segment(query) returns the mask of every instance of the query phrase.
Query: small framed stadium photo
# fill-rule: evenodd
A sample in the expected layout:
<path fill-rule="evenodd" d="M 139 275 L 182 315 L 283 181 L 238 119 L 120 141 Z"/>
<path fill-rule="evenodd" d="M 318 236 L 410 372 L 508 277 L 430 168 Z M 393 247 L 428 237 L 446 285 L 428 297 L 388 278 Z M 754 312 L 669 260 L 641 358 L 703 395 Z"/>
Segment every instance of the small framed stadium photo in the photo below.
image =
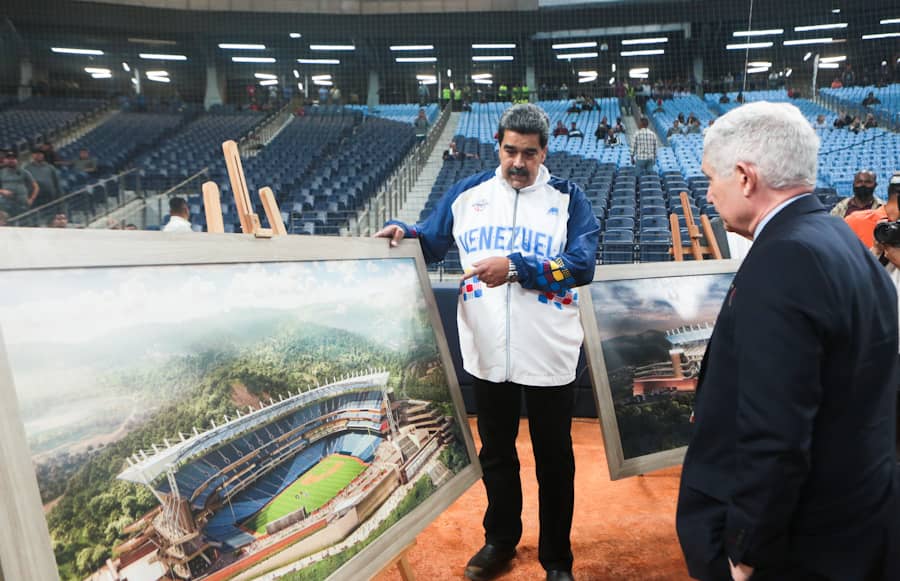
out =
<path fill-rule="evenodd" d="M 366 579 L 390 564 L 421 530 L 481 477 L 472 437 L 420 249 L 414 243 L 390 249 L 386 240 L 289 236 L 259 239 L 246 235 L 5 228 L 0 231 L 0 450 L 0 579 Z"/>
<path fill-rule="evenodd" d="M 601 423 L 610 475 L 613 480 L 680 464 L 690 439 L 692 410 L 701 361 L 718 314 L 739 265 L 738 260 L 713 260 L 701 262 L 674 262 L 600 266 L 591 285 L 582 292 L 582 319 L 585 330 L 585 349 L 594 387 L 598 413 Z"/>

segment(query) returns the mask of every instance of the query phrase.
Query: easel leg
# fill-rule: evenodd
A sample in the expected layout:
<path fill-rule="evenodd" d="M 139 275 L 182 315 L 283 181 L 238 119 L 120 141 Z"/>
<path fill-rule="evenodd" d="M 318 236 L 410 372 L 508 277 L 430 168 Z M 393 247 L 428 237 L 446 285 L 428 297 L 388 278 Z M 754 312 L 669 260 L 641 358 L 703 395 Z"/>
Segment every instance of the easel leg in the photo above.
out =
<path fill-rule="evenodd" d="M 381 572 L 384 572 L 396 566 L 400 574 L 400 578 L 404 581 L 415 581 L 416 577 L 407 559 L 407 555 L 411 548 L 417 543 L 414 540 L 402 550 L 397 557 L 396 557 L 384 567 Z"/>

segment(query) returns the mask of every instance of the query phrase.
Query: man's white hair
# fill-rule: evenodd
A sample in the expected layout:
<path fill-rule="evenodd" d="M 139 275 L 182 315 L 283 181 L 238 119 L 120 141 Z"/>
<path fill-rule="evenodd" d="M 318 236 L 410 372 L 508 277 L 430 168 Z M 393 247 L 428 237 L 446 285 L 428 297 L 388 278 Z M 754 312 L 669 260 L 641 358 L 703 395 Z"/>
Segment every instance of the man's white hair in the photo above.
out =
<path fill-rule="evenodd" d="M 750 163 L 756 167 L 761 178 L 769 187 L 780 190 L 802 186 L 815 187 L 819 138 L 797 107 L 786 103 L 773 103 L 761 101 L 743 105 L 718 118 L 707 132 L 704 141 L 704 155 L 708 165 L 717 176 L 728 177 L 733 173 L 738 162 Z"/>

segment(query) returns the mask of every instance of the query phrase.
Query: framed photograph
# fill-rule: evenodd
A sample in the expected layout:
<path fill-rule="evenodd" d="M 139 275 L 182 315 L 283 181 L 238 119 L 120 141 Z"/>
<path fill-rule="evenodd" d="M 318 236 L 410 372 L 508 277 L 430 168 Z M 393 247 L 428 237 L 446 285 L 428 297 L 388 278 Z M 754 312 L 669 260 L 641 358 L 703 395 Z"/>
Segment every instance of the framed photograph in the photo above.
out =
<path fill-rule="evenodd" d="M 235 235 L 0 228 L 0 438 L 0 576 L 7 579 L 255 579 L 365 579 L 390 564 L 418 533 L 481 476 L 460 393 L 419 247 L 410 243 L 391 249 L 385 240 L 289 236 L 266 239 Z"/>
<path fill-rule="evenodd" d="M 643 473 L 681 463 L 691 434 L 691 417 L 700 364 L 719 311 L 740 262 L 734 259 L 698 262 L 678 262 L 599 266 L 592 284 L 582 291 L 582 319 L 585 331 L 585 350 L 592 377 L 610 473 L 612 480 Z"/>

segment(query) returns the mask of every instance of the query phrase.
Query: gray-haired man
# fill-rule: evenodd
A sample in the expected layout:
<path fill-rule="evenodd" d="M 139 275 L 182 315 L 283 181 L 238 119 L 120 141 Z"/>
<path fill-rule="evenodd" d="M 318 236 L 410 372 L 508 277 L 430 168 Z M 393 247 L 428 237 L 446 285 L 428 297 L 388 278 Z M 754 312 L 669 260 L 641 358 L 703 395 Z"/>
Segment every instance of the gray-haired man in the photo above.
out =
<path fill-rule="evenodd" d="M 466 273 L 460 283 L 458 310 L 459 335 L 464 367 L 473 377 L 481 443 L 480 457 L 488 499 L 484 522 L 486 545 L 468 562 L 466 577 L 478 581 L 493 578 L 509 565 L 522 534 L 522 495 L 516 446 L 521 400 L 524 391 L 539 485 L 540 525 L 539 558 L 550 580 L 571 580 L 572 556 L 569 538 L 573 512 L 575 467 L 570 433 L 576 364 L 583 335 L 578 315 L 576 287 L 592 281 L 600 226 L 583 191 L 574 183 L 551 176 L 544 165 L 550 124 L 545 113 L 531 103 L 509 108 L 501 118 L 498 131 L 500 167 L 459 181 L 442 197 L 433 213 L 422 224 L 412 225 L 391 221 L 376 236 L 390 238 L 393 245 L 403 238 L 419 238 L 427 262 L 439 262 L 455 241 Z"/>

